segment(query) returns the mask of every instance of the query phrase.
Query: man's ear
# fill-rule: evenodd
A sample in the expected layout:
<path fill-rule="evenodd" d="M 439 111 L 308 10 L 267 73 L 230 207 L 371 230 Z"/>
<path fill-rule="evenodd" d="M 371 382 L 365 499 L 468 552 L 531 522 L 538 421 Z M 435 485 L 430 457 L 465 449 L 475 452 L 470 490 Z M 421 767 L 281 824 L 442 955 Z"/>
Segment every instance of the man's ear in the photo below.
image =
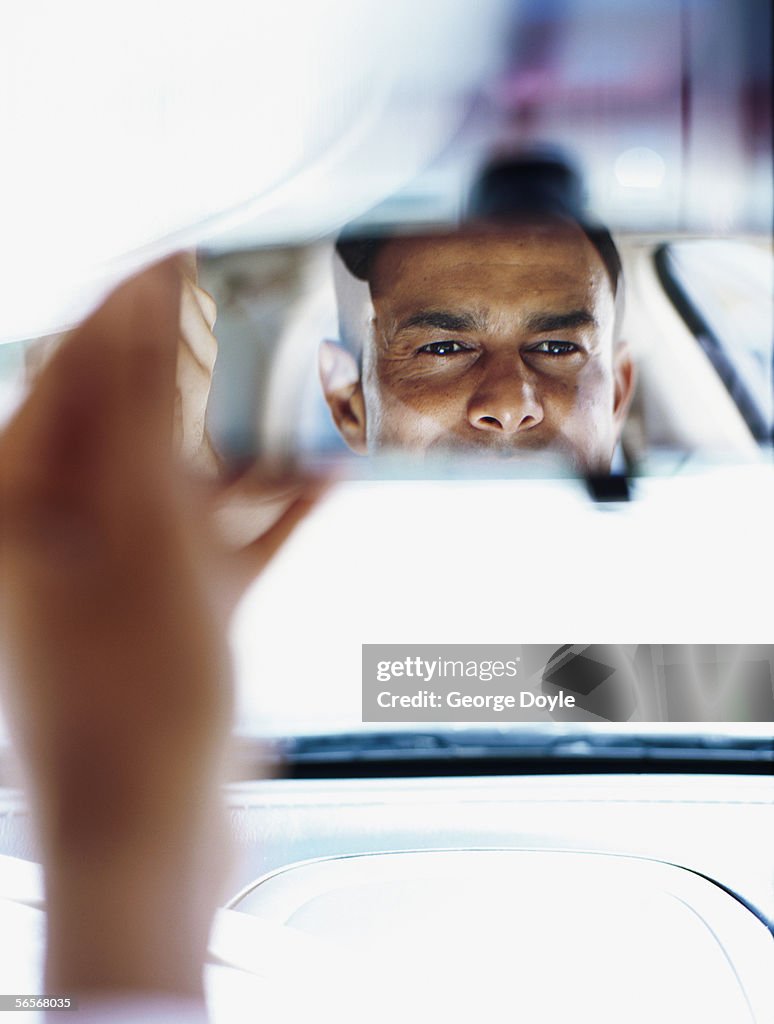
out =
<path fill-rule="evenodd" d="M 325 340 L 320 343 L 319 356 L 319 370 L 322 389 L 338 431 L 351 450 L 358 454 L 367 454 L 365 405 L 359 370 L 355 359 L 349 351 L 336 342 Z"/>
<path fill-rule="evenodd" d="M 614 421 L 616 428 L 616 435 L 619 437 L 630 405 L 634 390 L 636 374 L 629 347 L 626 342 L 618 341 L 615 346 L 614 355 Z"/>

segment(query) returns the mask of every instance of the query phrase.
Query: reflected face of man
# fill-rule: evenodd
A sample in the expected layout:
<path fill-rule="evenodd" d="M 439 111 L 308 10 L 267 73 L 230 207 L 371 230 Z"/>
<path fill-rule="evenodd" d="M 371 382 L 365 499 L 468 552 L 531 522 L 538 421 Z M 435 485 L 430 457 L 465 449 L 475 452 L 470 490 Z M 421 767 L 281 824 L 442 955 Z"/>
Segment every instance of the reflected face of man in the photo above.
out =
<path fill-rule="evenodd" d="M 582 472 L 608 470 L 631 390 L 631 364 L 615 338 L 615 299 L 613 285 L 598 252 L 579 226 L 556 222 L 449 236 L 389 240 L 377 251 L 369 280 L 374 313 L 371 332 L 364 345 L 361 381 L 365 449 L 402 449 L 430 453 L 451 450 L 505 456 L 553 452 Z"/>

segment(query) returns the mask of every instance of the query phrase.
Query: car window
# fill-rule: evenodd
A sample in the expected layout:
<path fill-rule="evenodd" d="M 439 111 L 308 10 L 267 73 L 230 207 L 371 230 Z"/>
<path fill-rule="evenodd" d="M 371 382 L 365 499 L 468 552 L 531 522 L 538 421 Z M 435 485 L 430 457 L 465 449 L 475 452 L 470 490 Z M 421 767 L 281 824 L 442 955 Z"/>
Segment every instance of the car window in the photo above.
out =
<path fill-rule="evenodd" d="M 753 433 L 760 440 L 770 439 L 774 422 L 772 378 L 773 284 L 771 249 L 765 245 L 726 239 L 678 240 L 662 247 L 656 255 L 657 265 L 664 286 L 699 343 L 712 362 Z"/>

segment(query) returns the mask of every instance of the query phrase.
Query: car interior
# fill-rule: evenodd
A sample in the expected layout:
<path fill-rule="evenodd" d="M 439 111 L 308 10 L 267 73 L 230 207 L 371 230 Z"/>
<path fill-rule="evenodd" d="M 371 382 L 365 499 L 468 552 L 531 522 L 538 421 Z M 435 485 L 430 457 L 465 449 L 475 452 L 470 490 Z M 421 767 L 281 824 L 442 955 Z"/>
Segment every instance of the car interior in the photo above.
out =
<path fill-rule="evenodd" d="M 136 245 L 123 236 L 72 284 L 67 303 L 10 312 L 0 335 L 0 422 L 9 417 L 26 391 L 36 360 L 128 269 L 182 248 L 196 251 L 198 283 L 215 300 L 218 355 L 207 407 L 207 429 L 223 460 L 281 459 L 303 467 L 335 466 L 341 482 L 246 595 L 231 631 L 237 690 L 232 776 L 224 791 L 233 861 L 210 938 L 206 976 L 209 1012 L 215 1024 L 257 1020 L 521 1020 L 534 1024 L 576 1020 L 605 1024 L 770 1024 L 774 1013 L 774 645 L 758 644 L 770 628 L 771 541 L 774 330 L 768 6 L 751 0 L 488 1 L 477 9 L 459 2 L 385 12 L 385 52 L 415 23 L 418 42 L 439 44 L 427 64 L 412 50 L 391 80 L 377 42 L 354 46 L 364 13 L 349 12 L 343 53 L 355 52 L 349 84 L 337 49 L 318 32 L 331 112 L 307 147 L 275 130 L 290 151 L 275 193 L 242 188 L 239 202 L 219 199 L 185 231 L 138 225 Z M 347 451 L 330 418 L 319 380 L 319 344 L 342 339 L 334 247 L 342 229 L 457 230 L 482 168 L 500 154 L 565 161 L 577 172 L 588 208 L 611 232 L 621 256 L 625 293 L 622 333 L 636 364 L 636 390 L 611 472 L 624 484 L 610 485 L 503 461 L 499 466 L 358 459 Z M 706 644 L 620 645 L 640 687 L 625 722 L 586 710 L 570 723 L 541 711 L 527 721 L 380 723 L 362 720 L 362 644 L 502 643 L 523 649 L 535 693 L 558 639 L 660 637 L 673 627 Z M 0 731 L 0 992 L 42 992 L 46 901 L 39 843 L 8 734 Z M 695 670 L 707 704 L 692 702 L 689 679 Z"/>

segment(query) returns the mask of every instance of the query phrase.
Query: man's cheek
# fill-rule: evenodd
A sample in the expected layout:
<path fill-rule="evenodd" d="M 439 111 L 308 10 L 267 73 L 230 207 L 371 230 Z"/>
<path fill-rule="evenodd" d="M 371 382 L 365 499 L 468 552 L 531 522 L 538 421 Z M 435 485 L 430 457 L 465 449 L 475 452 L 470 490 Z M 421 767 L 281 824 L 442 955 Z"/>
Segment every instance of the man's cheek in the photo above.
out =
<path fill-rule="evenodd" d="M 602 386 L 594 388 L 584 387 L 579 380 L 544 395 L 544 409 L 545 417 L 542 426 L 548 447 L 568 462 L 570 469 L 580 472 L 604 470 L 609 464 L 615 444 L 615 427 L 606 387 Z"/>
<path fill-rule="evenodd" d="M 547 390 L 546 404 L 550 403 L 556 416 L 563 420 L 573 421 L 578 425 L 585 425 L 587 429 L 596 433 L 607 433 L 613 417 L 614 393 L 612 378 L 601 369 L 597 364 L 593 363 L 585 368 L 578 374 L 565 380 L 554 382 L 551 388 Z"/>
<path fill-rule="evenodd" d="M 399 394 L 391 390 L 381 396 L 381 444 L 417 449 L 424 449 L 459 429 L 457 421 L 462 415 L 460 404 L 445 396 L 414 389 L 407 395 L 402 388 Z"/>

